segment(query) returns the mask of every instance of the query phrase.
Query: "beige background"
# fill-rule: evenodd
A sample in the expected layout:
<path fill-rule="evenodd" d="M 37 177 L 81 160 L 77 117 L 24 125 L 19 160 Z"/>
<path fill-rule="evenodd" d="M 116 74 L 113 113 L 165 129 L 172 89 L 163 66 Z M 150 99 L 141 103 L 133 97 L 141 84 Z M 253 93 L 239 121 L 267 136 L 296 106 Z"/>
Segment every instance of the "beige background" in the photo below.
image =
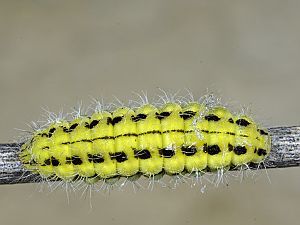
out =
<path fill-rule="evenodd" d="M 151 97 L 160 92 L 158 88 L 176 91 L 188 88 L 198 97 L 205 94 L 207 88 L 222 95 L 225 100 L 238 106 L 243 105 L 249 106 L 257 119 L 267 126 L 299 125 L 300 39 L 300 5 L 298 1 L 161 1 L 0 1 L 0 99 L 1 103 L 0 138 L 1 143 L 12 141 L 19 133 L 14 128 L 26 128 L 25 122 L 40 120 L 43 106 L 56 112 L 63 108 L 67 113 L 79 100 L 89 104 L 90 97 L 104 97 L 111 101 L 114 94 L 124 101 L 134 98 L 132 91 L 146 90 Z M 193 189 L 188 185 L 182 185 L 175 190 L 156 187 L 154 191 L 142 190 L 135 194 L 132 190 L 115 191 L 110 195 L 94 193 L 92 199 L 93 210 L 89 209 L 89 198 L 80 198 L 80 191 L 68 201 L 64 190 L 39 192 L 36 185 L 0 186 L 0 210 L 1 224 L 74 224 L 221 224 L 296 224 L 299 220 L 300 177 L 299 168 L 268 171 L 272 184 L 263 171 L 253 179 L 249 177 L 241 183 L 231 180 L 229 186 L 223 185 L 217 188 L 210 186 L 203 195 L 198 187 Z"/>

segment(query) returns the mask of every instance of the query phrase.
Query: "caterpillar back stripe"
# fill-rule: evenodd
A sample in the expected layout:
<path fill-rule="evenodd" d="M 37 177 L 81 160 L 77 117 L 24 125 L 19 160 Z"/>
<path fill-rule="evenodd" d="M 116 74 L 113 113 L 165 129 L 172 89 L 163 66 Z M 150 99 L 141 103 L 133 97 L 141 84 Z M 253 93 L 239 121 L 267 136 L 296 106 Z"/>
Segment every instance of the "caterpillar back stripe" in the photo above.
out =
<path fill-rule="evenodd" d="M 166 174 L 171 176 L 182 173 L 190 173 L 202 171 L 217 171 L 221 169 L 253 163 L 261 163 L 270 152 L 271 139 L 266 129 L 260 128 L 248 115 L 234 115 L 224 106 L 208 106 L 208 104 L 196 102 L 188 102 L 184 104 L 180 104 L 173 102 L 166 102 L 160 107 L 147 103 L 135 108 L 125 107 L 119 107 L 112 111 L 99 110 L 90 116 L 81 116 L 69 121 L 60 120 L 52 123 L 47 127 L 36 131 L 22 146 L 20 153 L 21 162 L 26 169 L 39 174 L 44 178 L 55 178 L 66 181 L 83 180 L 89 184 L 94 183 L 101 179 L 110 180 L 121 177 L 158 176 Z"/>

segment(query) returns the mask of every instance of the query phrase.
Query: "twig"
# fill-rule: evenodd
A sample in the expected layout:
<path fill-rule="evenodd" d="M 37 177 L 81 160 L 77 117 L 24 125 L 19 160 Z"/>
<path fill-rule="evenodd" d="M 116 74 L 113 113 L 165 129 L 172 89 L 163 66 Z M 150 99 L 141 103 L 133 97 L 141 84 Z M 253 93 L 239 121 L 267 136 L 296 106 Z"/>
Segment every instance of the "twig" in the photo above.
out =
<path fill-rule="evenodd" d="M 264 167 L 258 164 L 251 164 L 250 167 L 254 169 L 259 168 L 261 169 L 266 168 L 278 168 L 295 167 L 300 166 L 300 126 L 293 126 L 291 127 L 277 127 L 268 129 L 272 137 L 272 148 L 271 153 L 264 162 Z M 40 175 L 32 174 L 21 167 L 22 165 L 18 157 L 18 152 L 21 144 L 15 143 L 10 143 L 8 144 L 0 144 L 0 184 L 32 183 L 40 181 L 41 177 L 38 176 Z"/>

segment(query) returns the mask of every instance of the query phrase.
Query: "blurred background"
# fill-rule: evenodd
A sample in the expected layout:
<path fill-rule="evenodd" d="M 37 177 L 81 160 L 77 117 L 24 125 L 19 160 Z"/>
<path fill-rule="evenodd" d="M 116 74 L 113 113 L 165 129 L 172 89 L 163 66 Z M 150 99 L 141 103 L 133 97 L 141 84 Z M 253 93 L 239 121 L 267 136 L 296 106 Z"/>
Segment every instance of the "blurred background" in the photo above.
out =
<path fill-rule="evenodd" d="M 80 101 L 87 105 L 93 97 L 104 97 L 109 103 L 115 96 L 124 101 L 137 98 L 131 92 L 147 91 L 151 98 L 160 94 L 159 87 L 174 92 L 188 88 L 197 98 L 211 90 L 233 105 L 249 107 L 255 118 L 267 127 L 285 125 L 299 125 L 300 39 L 300 1 L 259 0 L 249 1 L 157 1 L 48 1 L 0 1 L 0 99 L 1 103 L 0 132 L 0 143 L 12 142 L 20 133 L 13 128 L 27 129 L 26 123 L 39 120 L 43 113 L 42 106 L 56 112 L 63 108 L 66 113 Z M 51 192 L 46 189 L 40 193 L 38 185 L 26 184 L 0 187 L 0 206 L 1 224 L 88 224 L 179 224 L 273 224 L 295 224 L 299 221 L 300 179 L 300 168 L 269 170 L 270 184 L 265 171 L 261 171 L 253 178 L 248 177 L 241 183 L 234 180 L 217 188 L 210 186 L 201 194 L 200 186 L 192 188 L 185 183 L 174 190 L 157 187 L 152 191 L 144 189 L 135 193 L 130 189 L 123 191 L 114 191 L 110 194 L 93 193 L 91 210 L 89 196 L 80 197 L 81 191 L 71 196 L 68 204 L 66 192 L 62 189 Z"/>

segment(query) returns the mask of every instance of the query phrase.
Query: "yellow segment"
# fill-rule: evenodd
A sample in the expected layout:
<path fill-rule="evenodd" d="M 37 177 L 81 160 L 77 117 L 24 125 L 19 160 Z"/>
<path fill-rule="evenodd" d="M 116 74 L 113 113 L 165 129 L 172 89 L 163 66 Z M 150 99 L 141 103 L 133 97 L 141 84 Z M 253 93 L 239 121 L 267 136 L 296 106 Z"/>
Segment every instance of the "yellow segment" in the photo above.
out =
<path fill-rule="evenodd" d="M 104 158 L 104 162 L 100 163 L 94 163 L 95 172 L 102 178 L 109 178 L 117 175 L 116 161 L 111 159 L 110 154 L 114 154 L 115 152 L 114 130 L 113 126 L 111 122 L 112 115 L 108 112 L 104 112 L 98 113 L 92 115 L 91 120 L 99 120 L 98 124 L 92 131 L 91 136 L 93 140 L 93 154 L 97 155 L 98 154 Z"/>
<path fill-rule="evenodd" d="M 79 176 L 86 177 L 90 177 L 95 175 L 95 172 L 93 164 L 89 162 L 88 154 L 92 154 L 93 152 L 91 138 L 91 132 L 89 128 L 85 127 L 85 125 L 91 123 L 90 119 L 83 117 L 81 118 L 75 119 L 72 123 L 72 124 L 76 123 L 79 125 L 71 132 L 70 133 L 70 143 L 71 141 L 70 147 L 72 158 L 72 160 L 75 170 Z"/>
<path fill-rule="evenodd" d="M 58 160 L 59 164 L 58 166 L 54 166 L 50 165 L 54 171 L 57 176 L 62 179 L 68 180 L 72 180 L 77 173 L 77 172 L 74 167 L 71 163 L 70 160 L 67 162 L 67 158 L 71 159 L 72 155 L 71 149 L 72 145 L 68 144 L 62 144 L 65 143 L 69 143 L 70 141 L 70 137 L 69 133 L 64 132 L 64 129 L 68 129 L 70 125 L 74 124 L 72 123 L 70 124 L 66 122 L 64 122 L 55 127 L 56 129 L 55 131 L 49 139 L 51 139 L 51 142 L 49 146 L 49 153 L 52 164 L 54 159 Z"/>
<path fill-rule="evenodd" d="M 140 114 L 144 115 L 147 117 L 136 122 L 138 138 L 137 139 L 137 147 L 136 145 L 137 150 L 149 150 L 151 157 L 147 159 L 139 159 L 139 171 L 148 176 L 157 174 L 161 172 L 163 168 L 163 158 L 160 156 L 159 151 L 162 147 L 162 136 L 160 132 L 161 128 L 160 120 L 158 119 L 156 115 L 159 111 L 157 108 L 151 105 L 145 105 L 136 110 L 136 117 Z"/>
<path fill-rule="evenodd" d="M 208 122 L 204 117 L 203 119 L 207 121 L 206 126 L 202 129 L 209 132 L 207 136 L 207 142 L 206 140 L 208 151 L 208 167 L 213 170 L 223 168 L 231 165 L 232 153 L 233 152 L 229 151 L 228 144 L 234 145 L 234 136 L 226 133 L 235 133 L 235 126 L 231 124 L 228 120 L 232 117 L 231 113 L 226 109 L 222 107 L 218 107 L 208 111 L 207 116 L 216 116 L 220 119 L 217 121 L 212 120 Z M 215 151 L 220 150 L 220 152 L 216 154 L 210 154 L 210 150 Z"/>
<path fill-rule="evenodd" d="M 200 136 L 201 131 L 200 133 L 199 127 L 197 127 L 197 121 L 201 118 L 199 118 L 201 113 L 205 111 L 205 106 L 197 103 L 190 103 L 182 109 L 182 112 L 187 114 L 189 116 L 188 112 L 193 113 L 196 115 L 188 119 L 184 120 L 184 128 L 185 132 L 184 143 L 183 147 L 187 148 L 190 147 L 194 147 L 196 148 L 196 152 L 194 155 L 185 157 L 185 169 L 190 173 L 195 171 L 199 171 L 204 170 L 207 166 L 207 153 L 206 153 L 202 150 L 204 144 L 206 140 L 205 140 L 204 136 Z"/>
<path fill-rule="evenodd" d="M 164 157 L 163 162 L 164 169 L 168 174 L 181 173 L 184 169 L 185 161 L 185 157 L 182 152 L 181 148 L 184 143 L 184 120 L 178 115 L 182 110 L 179 104 L 171 103 L 167 103 L 160 111 L 160 113 L 165 112 L 170 113 L 170 115 L 165 117 L 166 118 L 161 119 L 162 145 L 162 149 L 165 149 L 166 153 L 174 151 L 175 154 L 169 158 Z"/>
<path fill-rule="evenodd" d="M 125 108 L 120 108 L 116 110 L 113 114 L 113 118 L 122 117 L 122 120 L 114 125 L 115 149 L 116 158 L 125 152 L 127 159 L 124 161 L 117 163 L 117 171 L 119 175 L 124 176 L 131 176 L 135 174 L 139 171 L 139 161 L 134 156 L 134 150 L 137 146 L 137 138 L 136 136 L 137 132 L 136 127 L 136 123 L 132 121 L 131 117 L 136 115 L 133 110 L 123 107 Z"/>
<path fill-rule="evenodd" d="M 257 163 L 261 162 L 270 154 L 271 148 L 271 139 L 270 135 L 269 135 L 267 130 L 265 129 L 257 128 L 263 131 L 264 133 L 263 135 L 259 133 L 259 131 L 258 130 L 257 135 L 258 139 L 256 139 L 255 148 L 254 152 L 255 151 L 256 151 L 253 157 L 252 162 Z M 259 152 L 261 149 L 266 150 L 266 154 L 259 154 L 263 152 Z"/>
<path fill-rule="evenodd" d="M 51 153 L 50 148 L 48 149 L 44 149 L 49 146 L 53 143 L 51 139 L 45 134 L 47 133 L 48 135 L 49 130 L 53 128 L 55 128 L 59 125 L 53 124 L 47 128 L 47 129 L 37 133 L 33 138 L 31 146 L 31 149 L 29 149 L 30 154 L 31 152 L 32 158 L 35 162 L 36 161 L 37 165 L 37 169 L 39 173 L 41 176 L 46 178 L 52 175 L 54 175 L 54 173 L 52 165 L 47 165 L 45 164 L 45 160 L 50 159 L 52 152 Z"/>
<path fill-rule="evenodd" d="M 244 116 L 234 117 L 234 120 L 236 125 L 236 133 L 235 146 L 242 146 L 246 147 L 247 151 L 245 154 L 238 155 L 237 153 L 234 154 L 232 160 L 232 164 L 235 165 L 239 165 L 246 164 L 252 161 L 253 158 L 255 154 L 254 153 L 255 146 L 256 140 L 255 140 L 258 134 L 257 131 L 257 127 L 253 120 L 247 116 L 243 115 Z M 236 121 L 241 119 L 246 121 L 250 123 L 250 124 L 246 126 L 238 125 L 236 124 L 237 122 Z"/>

